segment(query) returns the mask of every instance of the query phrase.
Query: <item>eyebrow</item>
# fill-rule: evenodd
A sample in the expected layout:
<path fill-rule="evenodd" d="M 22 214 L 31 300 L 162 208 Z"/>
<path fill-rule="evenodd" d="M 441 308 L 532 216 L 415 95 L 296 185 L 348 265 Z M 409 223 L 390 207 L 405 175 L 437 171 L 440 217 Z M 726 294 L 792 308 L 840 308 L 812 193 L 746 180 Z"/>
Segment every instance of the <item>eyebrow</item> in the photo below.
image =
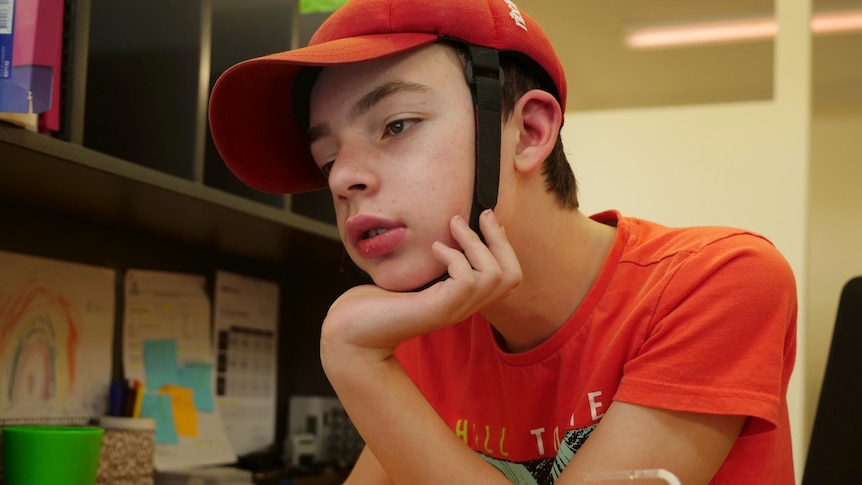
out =
<path fill-rule="evenodd" d="M 348 121 L 352 122 L 373 107 L 388 97 L 397 94 L 405 92 L 424 92 L 429 90 L 428 86 L 417 83 L 402 81 L 392 81 L 380 85 L 363 96 L 353 105 L 349 115 Z M 327 124 L 320 124 L 310 127 L 307 133 L 308 139 L 310 144 L 330 134 L 331 131 Z"/>

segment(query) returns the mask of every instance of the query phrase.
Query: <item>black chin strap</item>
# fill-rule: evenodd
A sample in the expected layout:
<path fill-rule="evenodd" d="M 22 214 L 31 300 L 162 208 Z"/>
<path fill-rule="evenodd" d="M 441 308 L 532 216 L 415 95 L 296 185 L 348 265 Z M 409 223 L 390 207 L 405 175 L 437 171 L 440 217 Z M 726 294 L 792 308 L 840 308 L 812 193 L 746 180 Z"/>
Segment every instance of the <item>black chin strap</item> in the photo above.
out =
<path fill-rule="evenodd" d="M 503 74 L 501 69 L 497 50 L 468 44 L 467 61 L 465 68 L 465 77 L 471 89 L 473 99 L 475 116 L 475 159 L 474 192 L 469 224 L 471 228 L 484 241 L 484 237 L 479 227 L 479 217 L 484 210 L 494 208 L 497 204 L 500 171 L 501 123 Z M 448 278 L 448 272 L 412 291 L 420 291 Z"/>
<path fill-rule="evenodd" d="M 465 76 L 472 93 L 475 117 L 475 159 L 474 192 L 469 224 L 471 228 L 484 241 L 484 237 L 479 227 L 479 217 L 484 210 L 494 208 L 497 203 L 500 173 L 501 126 L 503 75 L 500 65 L 498 50 L 472 45 L 468 45 L 467 58 L 465 69 Z M 412 291 L 420 291 L 448 278 L 448 272 Z"/>
<path fill-rule="evenodd" d="M 497 50 L 473 45 L 469 45 L 467 62 L 465 72 L 466 79 L 471 88 L 474 103 L 476 131 L 475 158 L 474 194 L 470 218 L 470 227 L 485 240 L 479 228 L 479 217 L 484 210 L 494 208 L 497 202 L 500 170 L 501 122 L 503 74 L 501 69 Z"/>

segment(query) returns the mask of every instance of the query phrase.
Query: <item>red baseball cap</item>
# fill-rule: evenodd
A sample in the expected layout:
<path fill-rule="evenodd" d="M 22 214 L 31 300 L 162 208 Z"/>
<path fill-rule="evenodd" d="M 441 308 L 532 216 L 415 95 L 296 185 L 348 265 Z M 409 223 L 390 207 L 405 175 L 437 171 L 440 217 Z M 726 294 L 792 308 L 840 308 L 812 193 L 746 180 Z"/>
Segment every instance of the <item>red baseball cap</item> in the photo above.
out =
<path fill-rule="evenodd" d="M 509 0 L 351 0 L 335 12 L 322 24 L 306 47 L 243 61 L 226 70 L 216 82 L 211 93 L 209 108 L 210 130 L 219 153 L 232 172 L 247 185 L 262 192 L 295 193 L 326 187 L 327 183 L 311 156 L 305 130 L 294 116 L 294 86 L 298 74 L 304 66 L 332 66 L 380 59 L 436 42 L 439 38 L 454 38 L 473 45 L 522 53 L 542 67 L 555 85 L 561 106 L 565 111 L 566 85 L 564 70 L 547 36 L 538 24 Z"/>

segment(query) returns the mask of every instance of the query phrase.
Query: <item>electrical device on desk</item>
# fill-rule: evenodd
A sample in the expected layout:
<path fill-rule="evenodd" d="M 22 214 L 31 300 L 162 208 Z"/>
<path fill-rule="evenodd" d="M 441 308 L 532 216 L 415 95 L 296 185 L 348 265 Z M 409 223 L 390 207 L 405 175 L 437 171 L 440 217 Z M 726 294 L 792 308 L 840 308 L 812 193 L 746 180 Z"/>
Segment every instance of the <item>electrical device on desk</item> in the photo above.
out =
<path fill-rule="evenodd" d="M 335 397 L 319 396 L 291 396 L 289 404 L 289 426 L 284 448 L 283 461 L 294 466 L 314 467 L 327 465 L 342 469 L 351 468 L 355 463 L 364 444 L 362 439 L 350 420 L 339 400 Z"/>

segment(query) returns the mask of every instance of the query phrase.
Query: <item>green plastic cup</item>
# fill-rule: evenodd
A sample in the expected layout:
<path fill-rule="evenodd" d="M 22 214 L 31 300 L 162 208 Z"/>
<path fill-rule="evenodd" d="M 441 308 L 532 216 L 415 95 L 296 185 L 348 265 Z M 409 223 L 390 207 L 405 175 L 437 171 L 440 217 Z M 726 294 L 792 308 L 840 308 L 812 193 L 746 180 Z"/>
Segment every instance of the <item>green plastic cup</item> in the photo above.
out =
<path fill-rule="evenodd" d="M 103 433 L 103 429 L 96 427 L 74 426 L 34 426 L 10 426 L 2 428 L 3 465 L 5 481 L 5 485 L 94 485 L 98 469 Z"/>

